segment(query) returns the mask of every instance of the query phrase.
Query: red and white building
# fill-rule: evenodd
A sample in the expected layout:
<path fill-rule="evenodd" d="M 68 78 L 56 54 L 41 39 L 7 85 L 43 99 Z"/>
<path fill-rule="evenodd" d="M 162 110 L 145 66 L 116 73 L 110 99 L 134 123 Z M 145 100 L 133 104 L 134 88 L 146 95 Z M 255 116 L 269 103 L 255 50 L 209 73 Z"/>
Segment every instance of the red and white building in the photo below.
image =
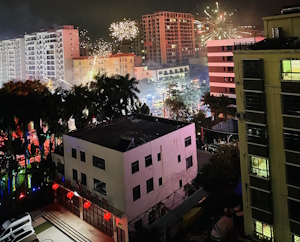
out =
<path fill-rule="evenodd" d="M 235 48 L 235 45 L 242 45 L 242 46 L 253 43 L 258 42 L 264 39 L 264 37 L 253 37 L 249 38 L 232 39 L 220 40 L 213 40 L 207 42 L 207 52 L 209 72 L 210 88 L 210 93 L 216 96 L 223 95 L 227 96 L 234 99 L 236 98 L 235 89 L 235 76 L 234 71 L 233 52 Z"/>

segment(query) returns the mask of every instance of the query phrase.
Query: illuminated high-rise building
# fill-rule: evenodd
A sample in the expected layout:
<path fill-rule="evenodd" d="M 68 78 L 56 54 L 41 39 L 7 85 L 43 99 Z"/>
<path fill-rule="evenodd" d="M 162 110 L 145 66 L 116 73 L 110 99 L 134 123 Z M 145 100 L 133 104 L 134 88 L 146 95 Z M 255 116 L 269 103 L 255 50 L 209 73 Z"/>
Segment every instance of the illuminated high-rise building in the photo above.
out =
<path fill-rule="evenodd" d="M 234 52 L 234 63 L 237 111 L 239 130 L 239 139 L 243 196 L 245 234 L 259 241 L 289 241 L 296 242 L 300 241 L 300 125 L 300 33 L 299 29 L 300 23 L 300 13 L 292 13 L 293 7 L 283 8 L 282 14 L 263 18 L 264 24 L 265 39 L 255 44 L 240 44 Z"/>
<path fill-rule="evenodd" d="M 2 87 L 4 83 L 5 83 L 12 80 L 21 80 L 25 79 L 25 49 L 24 38 L 15 38 L 17 39 L 12 39 L 0 41 L 0 88 Z"/>
<path fill-rule="evenodd" d="M 170 12 L 160 11 L 153 14 L 143 15 L 142 19 L 143 29 L 143 33 L 145 61 L 148 65 L 172 64 L 173 65 L 188 64 L 188 59 L 194 56 L 195 50 L 194 18 L 192 14 L 188 13 Z"/>

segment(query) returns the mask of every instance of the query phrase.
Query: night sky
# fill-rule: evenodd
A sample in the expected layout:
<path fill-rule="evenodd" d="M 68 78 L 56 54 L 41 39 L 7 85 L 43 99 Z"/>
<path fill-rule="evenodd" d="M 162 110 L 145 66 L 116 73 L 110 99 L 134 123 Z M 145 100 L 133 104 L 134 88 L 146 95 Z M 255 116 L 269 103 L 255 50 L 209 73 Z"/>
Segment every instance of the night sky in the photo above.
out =
<path fill-rule="evenodd" d="M 203 16 L 203 9 L 208 5 L 215 8 L 215 1 L 205 0 L 200 1 L 192 0 L 83 0 L 81 1 L 75 0 L 0 0 L 0 40 L 8 38 L 13 38 L 22 35 L 26 32 L 29 33 L 40 30 L 65 24 L 69 24 L 82 29 L 84 28 L 88 30 L 90 35 L 93 39 L 101 37 L 108 40 L 109 38 L 109 26 L 111 22 L 119 21 L 125 18 L 130 18 L 131 20 L 140 19 L 143 14 L 147 14 L 162 10 L 171 11 L 190 12 L 196 16 L 197 11 Z M 283 4 L 286 5 L 299 3 L 299 0 L 219 0 L 220 9 L 232 12 L 236 9 L 233 21 L 237 24 L 263 26 L 262 17 L 275 14 L 279 14 Z"/>

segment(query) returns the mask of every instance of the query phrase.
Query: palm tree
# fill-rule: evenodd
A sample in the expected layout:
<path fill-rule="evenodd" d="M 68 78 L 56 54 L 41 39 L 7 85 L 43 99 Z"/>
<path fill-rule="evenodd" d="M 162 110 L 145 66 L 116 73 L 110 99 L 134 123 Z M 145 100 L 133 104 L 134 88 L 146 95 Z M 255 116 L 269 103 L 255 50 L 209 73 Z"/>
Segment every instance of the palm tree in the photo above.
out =
<path fill-rule="evenodd" d="M 136 101 L 134 104 L 133 108 L 132 106 L 132 113 L 137 114 L 151 115 L 150 114 L 150 110 L 149 106 L 146 105 L 148 104 L 144 103 L 143 104 L 139 101 Z"/>

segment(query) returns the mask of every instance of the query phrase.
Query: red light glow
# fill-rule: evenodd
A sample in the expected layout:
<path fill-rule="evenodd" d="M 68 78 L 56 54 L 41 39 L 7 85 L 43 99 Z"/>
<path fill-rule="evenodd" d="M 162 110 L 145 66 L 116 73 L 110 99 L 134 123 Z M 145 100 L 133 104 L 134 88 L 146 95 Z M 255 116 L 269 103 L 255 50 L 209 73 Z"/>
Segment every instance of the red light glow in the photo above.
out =
<path fill-rule="evenodd" d="M 104 214 L 104 218 L 107 222 L 111 217 L 111 213 L 108 212 Z"/>
<path fill-rule="evenodd" d="M 59 185 L 56 183 L 55 182 L 52 186 L 52 189 L 56 191 L 58 189 Z"/>
<path fill-rule="evenodd" d="M 67 193 L 67 197 L 70 199 L 72 199 L 72 198 L 74 195 L 75 194 L 71 191 Z"/>
<path fill-rule="evenodd" d="M 84 203 L 84 208 L 87 209 L 91 206 L 91 203 L 88 201 Z"/>
<path fill-rule="evenodd" d="M 19 197 L 19 199 L 21 199 L 25 197 L 25 196 L 22 192 Z"/>

